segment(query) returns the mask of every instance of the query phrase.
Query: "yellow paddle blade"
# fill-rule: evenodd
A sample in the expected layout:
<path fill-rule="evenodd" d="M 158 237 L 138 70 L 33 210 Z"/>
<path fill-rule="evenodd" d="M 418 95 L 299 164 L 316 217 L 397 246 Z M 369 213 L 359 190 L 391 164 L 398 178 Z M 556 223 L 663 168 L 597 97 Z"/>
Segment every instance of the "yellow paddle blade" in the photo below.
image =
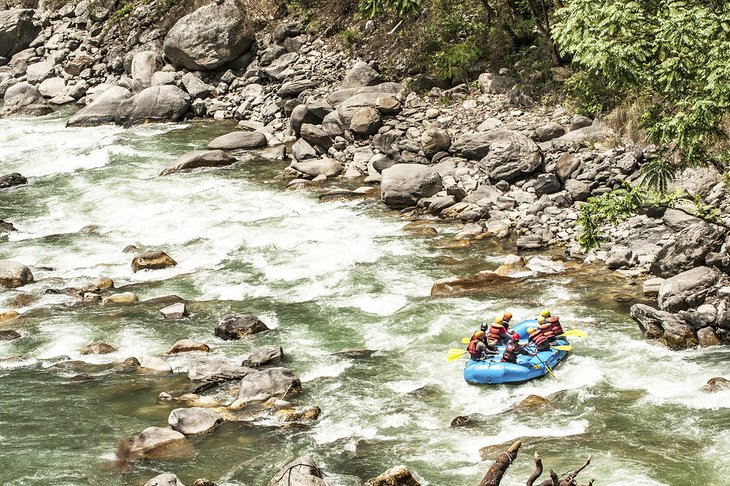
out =
<path fill-rule="evenodd" d="M 551 346 L 555 349 L 562 351 L 570 351 L 572 350 L 572 346 L 568 345 L 563 345 L 559 346 Z"/>
<path fill-rule="evenodd" d="M 465 350 L 452 348 L 448 350 L 448 362 L 452 362 L 458 359 L 463 356 L 466 352 Z"/>
<path fill-rule="evenodd" d="M 572 330 L 567 331 L 563 334 L 560 336 L 573 337 L 587 337 L 587 332 L 576 329 L 572 329 Z"/>
<path fill-rule="evenodd" d="M 470 342 L 470 338 L 465 338 L 467 337 L 463 338 L 462 338 L 461 342 L 464 344 L 469 344 Z"/>

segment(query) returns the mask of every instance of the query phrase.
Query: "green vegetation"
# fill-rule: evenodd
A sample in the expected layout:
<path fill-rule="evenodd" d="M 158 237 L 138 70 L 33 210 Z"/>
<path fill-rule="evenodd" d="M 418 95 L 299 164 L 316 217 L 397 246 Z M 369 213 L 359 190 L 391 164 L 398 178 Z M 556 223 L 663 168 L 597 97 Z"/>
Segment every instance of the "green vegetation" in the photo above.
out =
<path fill-rule="evenodd" d="M 134 3 L 130 1 L 131 2 L 122 2 L 120 8 L 114 12 L 111 16 L 111 20 L 114 22 L 119 22 L 129 15 L 135 8 Z"/>
<path fill-rule="evenodd" d="M 417 13 L 421 8 L 419 0 L 361 0 L 361 1 L 358 7 L 359 12 L 371 18 L 384 13 L 393 13 L 400 17 L 411 14 Z"/>

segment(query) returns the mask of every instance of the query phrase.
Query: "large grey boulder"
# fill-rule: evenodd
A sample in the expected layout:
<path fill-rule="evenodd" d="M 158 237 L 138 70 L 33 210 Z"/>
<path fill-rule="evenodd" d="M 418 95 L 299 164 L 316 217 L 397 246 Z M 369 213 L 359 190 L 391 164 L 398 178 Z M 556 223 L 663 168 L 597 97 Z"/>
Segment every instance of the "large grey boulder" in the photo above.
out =
<path fill-rule="evenodd" d="M 264 346 L 266 347 L 257 348 L 252 351 L 246 359 L 242 362 L 242 366 L 256 368 L 267 365 L 280 363 L 284 357 L 284 353 L 281 346 Z"/>
<path fill-rule="evenodd" d="M 322 158 L 324 159 L 308 160 L 293 162 L 290 167 L 295 170 L 311 178 L 315 178 L 319 176 L 323 176 L 329 178 L 339 175 L 343 169 L 342 165 L 334 159 L 330 158 Z"/>
<path fill-rule="evenodd" d="M 239 407 L 255 402 L 262 402 L 274 397 L 283 399 L 287 396 L 296 395 L 301 391 L 301 381 L 289 370 L 285 368 L 271 368 L 262 370 L 255 370 L 245 376 L 241 381 L 238 400 L 236 401 L 235 406 Z"/>
<path fill-rule="evenodd" d="M 190 408 L 182 408 L 173 410 L 168 417 L 168 423 L 172 429 L 181 433 L 186 436 L 203 434 L 212 430 L 222 422 L 223 420 L 219 413 L 211 409 L 199 407 L 192 407 Z"/>
<path fill-rule="evenodd" d="M 54 72 L 54 64 L 49 61 L 43 61 L 35 63 L 29 65 L 26 70 L 26 77 L 27 81 L 33 84 L 37 84 L 48 78 L 52 76 Z"/>
<path fill-rule="evenodd" d="M 700 265 L 704 265 L 707 255 L 712 252 L 717 252 L 724 242 L 725 232 L 720 227 L 700 221 L 689 226 L 678 233 L 675 242 L 662 248 L 656 255 L 655 259 L 650 268 L 653 274 L 660 277 L 667 278 Z"/>
<path fill-rule="evenodd" d="M 659 290 L 657 301 L 661 309 L 670 312 L 675 312 L 686 309 L 696 307 L 704 302 L 705 298 L 710 294 L 715 284 L 719 280 L 720 274 L 717 270 L 702 266 L 686 271 L 665 280 L 662 284 Z"/>
<path fill-rule="evenodd" d="M 658 310 L 644 304 L 634 304 L 630 310 L 631 317 L 636 321 L 642 333 L 649 339 L 657 339 L 667 346 L 673 349 L 684 349 L 695 346 L 699 343 L 693 328 L 674 315 L 668 312 Z"/>
<path fill-rule="evenodd" d="M 616 138 L 616 133 L 607 127 L 600 125 L 592 125 L 569 132 L 561 137 L 556 138 L 551 141 L 552 146 L 558 150 L 566 150 L 571 148 L 575 149 L 601 143 Z"/>
<path fill-rule="evenodd" d="M 188 368 L 188 377 L 191 381 L 195 382 L 216 383 L 235 380 L 242 378 L 254 370 L 251 368 L 239 366 L 222 359 L 214 358 L 206 358 L 193 361 Z"/>
<path fill-rule="evenodd" d="M 565 189 L 574 201 L 586 201 L 591 194 L 591 190 L 590 185 L 582 181 L 574 179 L 570 179 L 565 182 Z"/>
<path fill-rule="evenodd" d="M 237 159 L 229 154 L 222 150 L 206 150 L 204 151 L 193 151 L 185 154 L 178 159 L 172 164 L 164 169 L 160 174 L 162 176 L 180 172 L 188 172 L 199 168 L 218 167 L 227 166 L 235 163 Z"/>
<path fill-rule="evenodd" d="M 367 92 L 352 96 L 341 103 L 337 109 L 340 118 L 345 126 L 349 126 L 354 116 L 363 108 L 373 108 L 382 114 L 397 114 L 401 109 L 401 104 L 396 95 L 388 93 L 376 92 Z"/>
<path fill-rule="evenodd" d="M 167 473 L 163 473 L 147 481 L 143 486 L 184 486 L 184 485 L 175 474 Z"/>
<path fill-rule="evenodd" d="M 268 326 L 255 316 L 251 315 L 241 316 L 234 315 L 226 318 L 219 322 L 215 329 L 215 335 L 225 340 L 238 340 L 246 336 L 262 332 L 269 330 Z"/>
<path fill-rule="evenodd" d="M 327 486 L 328 483 L 323 479 L 323 475 L 321 470 L 310 456 L 302 456 L 280 468 L 269 482 L 267 486 Z"/>
<path fill-rule="evenodd" d="M 318 146 L 326 152 L 333 144 L 332 137 L 319 126 L 313 124 L 305 123 L 300 127 L 300 136 L 309 143 L 314 146 Z"/>
<path fill-rule="evenodd" d="M 33 282 L 34 278 L 30 269 L 26 266 L 16 262 L 8 260 L 0 260 L 0 287 L 11 288 L 17 288 Z"/>
<path fill-rule="evenodd" d="M 46 98 L 53 98 L 59 95 L 63 91 L 66 86 L 64 78 L 59 77 L 54 77 L 43 80 L 38 87 L 40 93 Z"/>
<path fill-rule="evenodd" d="M 115 118 L 117 124 L 127 126 L 139 123 L 167 121 L 178 121 L 182 119 L 190 107 L 190 97 L 186 92 L 175 86 L 169 85 L 153 86 L 145 89 L 138 94 L 119 103 Z"/>
<path fill-rule="evenodd" d="M 518 132 L 499 128 L 490 131 L 478 133 L 467 133 L 459 137 L 452 145 L 451 149 L 457 154 L 473 160 L 480 159 L 480 163 L 486 170 L 492 180 L 504 180 L 511 182 L 522 176 L 531 174 L 541 166 L 543 160 L 541 151 L 535 142 Z"/>
<path fill-rule="evenodd" d="M 214 87 L 207 84 L 194 74 L 189 72 L 182 76 L 182 82 L 185 89 L 191 96 L 193 98 L 206 98 L 214 89 Z"/>
<path fill-rule="evenodd" d="M 3 116 L 14 115 L 40 116 L 50 113 L 52 110 L 38 89 L 27 82 L 20 82 L 9 87 L 6 92 L 4 98 L 5 105 L 2 114 Z"/>
<path fill-rule="evenodd" d="M 381 192 L 381 200 L 388 206 L 392 208 L 403 208 L 415 205 L 419 199 L 433 196 L 442 189 L 442 181 L 440 175 L 433 168 L 418 164 L 397 164 L 382 171 Z"/>
<path fill-rule="evenodd" d="M 263 147 L 267 145 L 267 140 L 265 135 L 261 132 L 239 130 L 217 137 L 208 144 L 209 149 L 231 150 L 242 149 L 251 149 Z"/>
<path fill-rule="evenodd" d="M 233 0 L 225 0 L 221 2 L 214 2 L 200 8 L 178 20 L 165 37 L 163 48 L 164 54 L 174 65 L 194 70 L 210 70 L 215 69 L 237 58 L 250 49 L 253 41 L 253 35 L 247 23 L 246 14 L 240 3 Z"/>
<path fill-rule="evenodd" d="M 106 90 L 91 103 L 70 117 L 67 122 L 67 126 L 92 126 L 114 122 L 119 105 L 124 101 L 130 98 L 133 94 L 128 89 L 118 86 L 113 86 Z"/>
<path fill-rule="evenodd" d="M 140 51 L 135 54 L 132 60 L 131 67 L 131 75 L 133 80 L 144 87 L 149 87 L 151 84 L 152 76 L 157 70 L 158 54 L 152 51 Z"/>
<path fill-rule="evenodd" d="M 379 113 L 375 108 L 369 107 L 359 109 L 351 119 L 350 128 L 355 134 L 363 136 L 373 135 L 376 134 L 382 125 L 382 121 Z"/>
<path fill-rule="evenodd" d="M 380 82 L 380 74 L 363 61 L 357 61 L 347 72 L 341 84 L 342 88 L 354 88 L 374 85 Z"/>
<path fill-rule="evenodd" d="M 148 427 L 130 441 L 130 452 L 133 457 L 154 457 L 159 454 L 163 454 L 168 449 L 176 447 L 185 441 L 185 437 L 182 433 L 165 428 L 155 427 Z"/>
<path fill-rule="evenodd" d="M 22 9 L 17 8 L 0 11 L 0 56 L 9 59 L 15 54 L 28 47 L 33 40 L 37 37 L 41 29 L 40 25 L 35 25 L 33 21 L 34 10 L 30 9 Z"/>

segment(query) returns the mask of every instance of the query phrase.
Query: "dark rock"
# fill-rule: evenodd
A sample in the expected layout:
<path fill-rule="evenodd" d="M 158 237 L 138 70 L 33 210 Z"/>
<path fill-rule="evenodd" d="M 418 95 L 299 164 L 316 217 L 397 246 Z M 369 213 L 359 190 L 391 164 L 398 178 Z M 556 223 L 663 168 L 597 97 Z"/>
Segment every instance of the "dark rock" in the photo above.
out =
<path fill-rule="evenodd" d="M 534 186 L 536 196 L 540 196 L 546 194 L 552 194 L 560 191 L 561 187 L 560 182 L 555 174 L 551 173 L 547 174 L 540 174 L 537 178 Z"/>
<path fill-rule="evenodd" d="M 441 176 L 435 171 L 429 167 L 418 164 L 397 164 L 382 171 L 381 192 L 381 199 L 388 206 L 392 208 L 401 208 L 414 206 L 419 199 L 432 196 L 442 189 Z"/>
<path fill-rule="evenodd" d="M 36 25 L 33 21 L 35 11 L 31 9 L 11 8 L 12 9 L 0 11 L 0 56 L 9 59 L 17 53 L 27 48 L 30 44 L 38 35 L 41 30 L 41 25 Z"/>
<path fill-rule="evenodd" d="M 208 144 L 208 148 L 212 150 L 219 149 L 224 150 L 247 149 L 251 149 L 263 147 L 267 145 L 267 140 L 265 135 L 260 132 L 255 132 L 239 130 L 221 136 L 214 139 Z"/>
<path fill-rule="evenodd" d="M 0 177 L 0 188 L 6 188 L 26 184 L 28 179 L 18 173 L 12 173 Z"/>
<path fill-rule="evenodd" d="M 270 481 L 267 486 L 327 486 L 328 483 L 323 479 L 323 473 L 312 458 L 308 456 L 302 456 L 280 468 Z"/>
<path fill-rule="evenodd" d="M 690 270 L 683 272 L 665 280 L 662 284 L 660 288 L 657 301 L 661 309 L 670 312 L 675 312 L 686 309 L 696 307 L 701 304 L 712 290 L 720 275 L 716 270 L 705 267 L 697 267 Z"/>
<path fill-rule="evenodd" d="M 20 338 L 21 337 L 20 333 L 14 330 L 0 330 L 0 341 L 8 341 Z"/>
<path fill-rule="evenodd" d="M 244 367 L 258 368 L 262 366 L 281 363 L 284 358 L 284 353 L 281 346 L 268 346 L 254 349 L 242 363 Z"/>
<path fill-rule="evenodd" d="M 721 344 L 721 342 L 713 328 L 709 327 L 705 327 L 697 331 L 697 336 L 700 347 L 716 346 Z"/>
<path fill-rule="evenodd" d="M 149 251 L 135 257 L 132 261 L 131 266 L 134 273 L 141 270 L 150 270 L 163 269 L 177 265 L 177 262 L 164 252 L 158 250 L 156 251 Z"/>
<path fill-rule="evenodd" d="M 236 162 L 236 157 L 230 155 L 222 150 L 209 150 L 205 151 L 196 151 L 190 152 L 184 155 L 162 171 L 159 175 L 163 176 L 179 172 L 188 172 L 200 168 L 219 167 L 228 166 Z"/>
<path fill-rule="evenodd" d="M 174 65 L 194 70 L 210 70 L 215 69 L 237 58 L 250 49 L 253 39 L 245 11 L 232 0 L 210 3 L 179 19 L 165 37 L 163 49 L 165 55 Z"/>
<path fill-rule="evenodd" d="M 301 137 L 314 146 L 319 146 L 326 152 L 334 144 L 331 136 L 320 127 L 312 124 L 304 123 L 300 129 L 300 133 Z"/>
<path fill-rule="evenodd" d="M 723 377 L 714 377 L 708 380 L 708 381 L 700 390 L 706 393 L 713 393 L 724 390 L 730 389 L 730 380 Z"/>
<path fill-rule="evenodd" d="M 631 317 L 636 321 L 642 333 L 649 339 L 656 339 L 673 349 L 683 349 L 696 346 L 698 341 L 693 328 L 674 315 L 668 312 L 658 310 L 643 304 L 634 304 L 630 310 Z"/>
<path fill-rule="evenodd" d="M 237 340 L 243 337 L 269 330 L 269 328 L 254 315 L 238 316 L 233 315 L 224 319 L 215 327 L 215 335 L 225 340 Z"/>
<path fill-rule="evenodd" d="M 665 278 L 693 268 L 705 264 L 705 259 L 710 252 L 717 252 L 724 242 L 725 232 L 719 227 L 700 221 L 686 228 L 678 233 L 675 242 L 662 248 L 656 255 L 655 259 L 651 266 L 651 272 L 655 275 Z"/>

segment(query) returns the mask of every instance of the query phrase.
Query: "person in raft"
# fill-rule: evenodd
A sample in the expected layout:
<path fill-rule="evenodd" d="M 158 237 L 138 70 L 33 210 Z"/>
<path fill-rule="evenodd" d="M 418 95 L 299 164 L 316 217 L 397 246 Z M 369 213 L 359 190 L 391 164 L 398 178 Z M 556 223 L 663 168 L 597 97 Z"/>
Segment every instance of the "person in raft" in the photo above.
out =
<path fill-rule="evenodd" d="M 481 361 L 496 353 L 496 350 L 492 350 L 488 348 L 485 338 L 486 334 L 483 330 L 478 330 L 473 335 L 467 348 L 467 351 L 472 359 L 476 361 Z"/>
<path fill-rule="evenodd" d="M 549 340 L 542 331 L 538 328 L 530 327 L 528 331 L 529 336 L 528 341 L 535 346 L 536 352 L 549 351 L 550 349 L 550 345 Z"/>
<path fill-rule="evenodd" d="M 509 344 L 505 347 L 501 361 L 509 363 L 516 364 L 518 354 L 525 355 L 535 355 L 525 350 L 525 348 L 518 343 L 520 338 L 518 333 L 514 333 Z"/>
<path fill-rule="evenodd" d="M 496 349 L 496 346 L 508 343 L 511 337 L 507 330 L 509 325 L 509 321 L 512 317 L 511 313 L 506 312 L 504 314 L 509 316 L 505 325 L 504 315 L 496 317 L 493 323 L 487 328 L 486 322 L 482 326 L 482 330 L 487 332 L 487 344 L 490 349 Z"/>

